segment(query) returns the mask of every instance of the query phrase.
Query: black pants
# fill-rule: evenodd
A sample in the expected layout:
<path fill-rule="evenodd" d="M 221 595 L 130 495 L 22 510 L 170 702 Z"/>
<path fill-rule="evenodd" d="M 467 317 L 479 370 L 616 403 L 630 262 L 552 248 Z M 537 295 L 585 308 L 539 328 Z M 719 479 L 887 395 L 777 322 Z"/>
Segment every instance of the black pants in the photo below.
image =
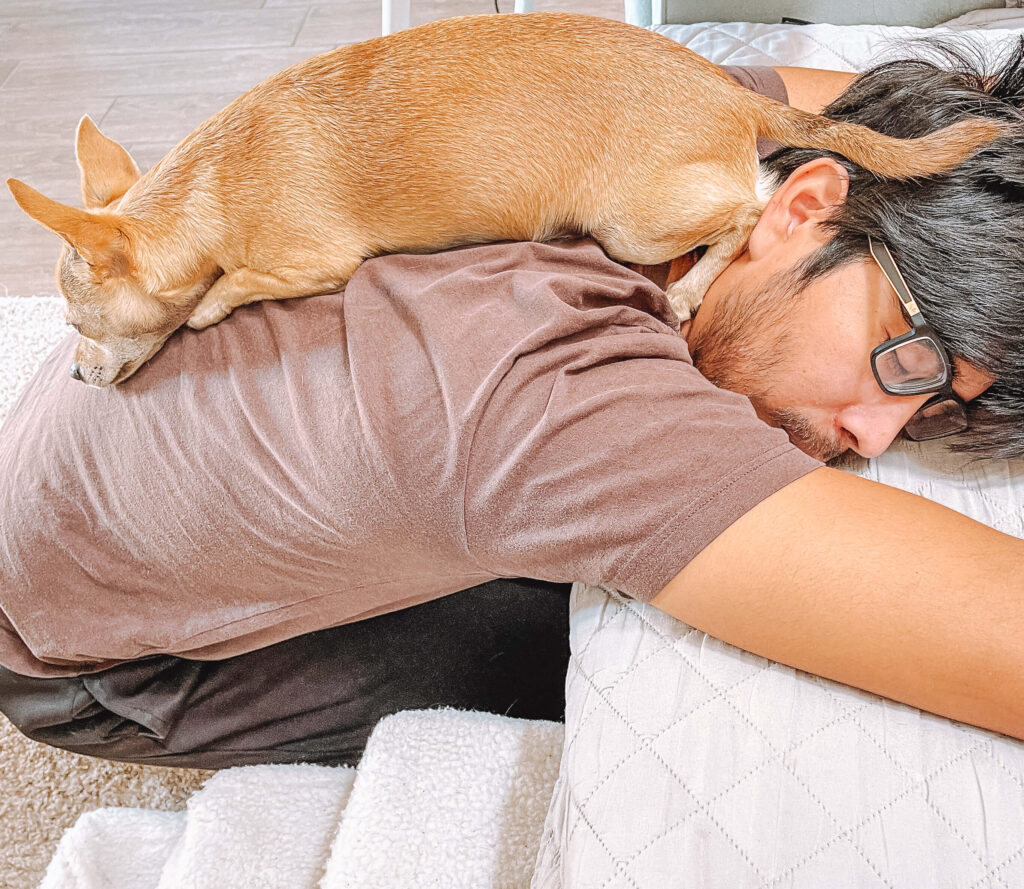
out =
<path fill-rule="evenodd" d="M 26 736 L 53 746 L 106 759 L 150 764 L 214 768 L 245 764 L 307 762 L 356 765 L 374 724 L 385 715 L 402 710 L 445 706 L 486 711 L 524 718 L 564 719 L 564 687 L 568 658 L 568 585 L 528 580 L 499 580 L 417 606 L 288 640 L 272 646 L 220 661 L 199 661 L 169 656 L 150 657 L 84 676 L 44 679 L 25 677 L 0 667 L 0 709 Z"/>

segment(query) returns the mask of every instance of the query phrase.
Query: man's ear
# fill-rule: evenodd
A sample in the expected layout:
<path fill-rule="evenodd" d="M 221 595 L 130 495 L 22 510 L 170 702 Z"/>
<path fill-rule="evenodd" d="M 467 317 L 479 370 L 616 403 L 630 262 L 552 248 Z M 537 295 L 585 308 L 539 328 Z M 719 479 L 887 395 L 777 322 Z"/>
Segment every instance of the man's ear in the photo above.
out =
<path fill-rule="evenodd" d="M 122 196 L 141 176 L 139 168 L 126 150 L 116 142 L 103 135 L 89 116 L 85 114 L 79 123 L 76 134 L 76 155 L 81 174 L 81 184 L 84 207 L 91 209 L 99 209 L 108 206 Z"/>
<path fill-rule="evenodd" d="M 748 248 L 753 255 L 791 239 L 796 234 L 820 240 L 825 240 L 818 224 L 833 215 L 846 198 L 849 185 L 849 174 L 844 166 L 831 157 L 821 157 L 803 164 L 795 170 L 773 194 L 750 238 Z M 807 231 L 808 226 L 816 231 Z"/>
<path fill-rule="evenodd" d="M 114 216 L 99 214 L 65 205 L 46 197 L 26 184 L 15 179 L 8 179 L 7 184 L 19 206 L 31 217 L 46 228 L 59 236 L 80 253 L 87 262 L 103 275 L 125 273 L 129 265 L 125 249 L 125 240 Z"/>

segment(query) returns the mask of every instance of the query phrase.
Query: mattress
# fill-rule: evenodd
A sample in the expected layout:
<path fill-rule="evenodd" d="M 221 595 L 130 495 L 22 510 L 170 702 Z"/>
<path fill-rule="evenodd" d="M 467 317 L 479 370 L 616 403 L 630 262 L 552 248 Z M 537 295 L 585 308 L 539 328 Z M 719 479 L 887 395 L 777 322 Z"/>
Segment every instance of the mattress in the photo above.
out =
<path fill-rule="evenodd" d="M 661 889 L 671 886 L 730 889 L 781 887 L 788 889 L 939 889 L 1024 886 L 1024 742 L 970 726 L 766 660 L 706 635 L 645 604 L 619 597 L 614 590 L 577 584 L 571 598 L 571 658 L 566 686 L 566 740 L 531 889 Z M 876 460 L 848 460 L 844 469 L 930 498 L 1010 534 L 1024 538 L 1024 460 L 972 462 L 937 443 L 900 442 Z M 657 27 L 718 63 L 790 65 L 856 70 L 889 55 L 906 56 L 906 39 L 933 32 L 910 28 L 759 25 L 736 23 Z M 1019 31 L 968 32 L 981 45 L 995 49 L 1017 38 Z"/>

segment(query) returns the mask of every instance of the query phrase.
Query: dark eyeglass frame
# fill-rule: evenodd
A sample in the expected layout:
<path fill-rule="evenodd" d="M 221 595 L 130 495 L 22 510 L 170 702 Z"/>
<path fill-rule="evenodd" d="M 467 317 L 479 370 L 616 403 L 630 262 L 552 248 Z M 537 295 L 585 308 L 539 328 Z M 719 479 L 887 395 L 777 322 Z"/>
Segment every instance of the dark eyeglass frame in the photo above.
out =
<path fill-rule="evenodd" d="M 868 242 L 871 255 L 894 290 L 901 303 L 904 313 L 912 327 L 910 332 L 888 339 L 871 352 L 871 368 L 878 384 L 886 394 L 901 396 L 913 396 L 932 392 L 937 393 L 921 407 L 903 430 L 908 437 L 919 440 L 943 437 L 961 432 L 968 427 L 965 403 L 953 389 L 953 366 L 948 354 L 932 327 L 926 321 L 885 244 L 868 236 Z M 897 390 L 884 383 L 876 362 L 880 357 L 895 348 L 906 343 L 923 339 L 929 340 L 943 363 L 943 376 L 940 381 L 916 387 L 906 386 Z M 951 417 L 956 426 L 933 434 L 916 434 L 912 431 L 916 420 L 926 418 L 926 411 L 936 404 L 945 401 L 953 402 L 955 406 L 951 408 Z"/>

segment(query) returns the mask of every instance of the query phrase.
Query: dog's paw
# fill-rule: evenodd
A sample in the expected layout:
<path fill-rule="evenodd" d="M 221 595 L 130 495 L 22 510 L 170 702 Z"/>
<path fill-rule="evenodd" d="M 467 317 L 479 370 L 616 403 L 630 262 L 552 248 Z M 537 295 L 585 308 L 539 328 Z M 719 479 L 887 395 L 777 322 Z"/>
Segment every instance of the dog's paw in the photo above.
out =
<path fill-rule="evenodd" d="M 231 307 L 218 303 L 211 303 L 201 302 L 187 320 L 186 325 L 193 329 L 201 330 L 223 320 L 231 311 Z"/>
<path fill-rule="evenodd" d="M 699 307 L 705 294 L 705 288 L 696 293 L 692 286 L 688 286 L 685 277 L 673 283 L 666 289 L 666 295 L 672 307 L 678 315 L 681 323 L 691 319 Z"/>

